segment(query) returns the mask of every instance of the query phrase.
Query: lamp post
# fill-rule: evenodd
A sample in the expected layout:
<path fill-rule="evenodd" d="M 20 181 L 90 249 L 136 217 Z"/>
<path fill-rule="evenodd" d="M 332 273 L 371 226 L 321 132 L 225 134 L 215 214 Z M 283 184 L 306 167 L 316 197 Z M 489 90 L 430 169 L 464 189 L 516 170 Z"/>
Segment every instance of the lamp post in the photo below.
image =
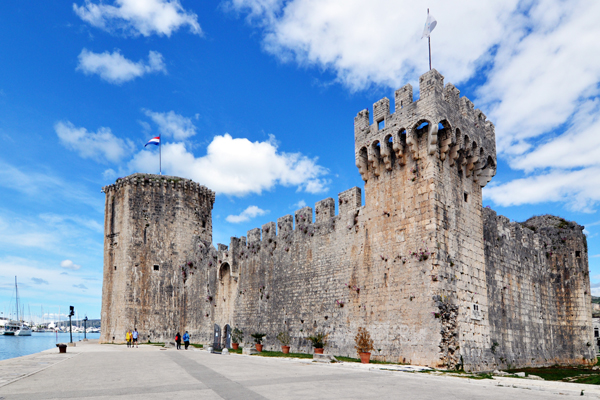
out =
<path fill-rule="evenodd" d="M 70 306 L 69 320 L 70 330 L 70 343 L 73 343 L 72 338 L 72 317 L 74 314 L 74 306 Z"/>
<path fill-rule="evenodd" d="M 87 325 L 88 318 L 87 315 L 86 315 L 83 320 L 84 324 L 84 341 L 88 340 L 87 339 L 86 337 Z"/>

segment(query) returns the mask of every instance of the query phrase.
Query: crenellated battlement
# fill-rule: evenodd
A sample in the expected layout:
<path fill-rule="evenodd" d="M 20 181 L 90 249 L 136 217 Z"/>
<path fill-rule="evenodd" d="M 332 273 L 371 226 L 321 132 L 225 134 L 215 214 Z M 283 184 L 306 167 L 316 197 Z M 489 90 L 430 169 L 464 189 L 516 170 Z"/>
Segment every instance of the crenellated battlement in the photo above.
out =
<path fill-rule="evenodd" d="M 205 197 L 210 203 L 211 209 L 215 200 L 215 192 L 189 179 L 172 176 L 138 173 L 133 174 L 123 178 L 118 178 L 114 184 L 109 185 L 102 187 L 102 192 L 107 194 L 112 191 L 115 191 L 128 186 L 155 187 L 162 187 L 173 190 L 178 190 L 194 192 L 198 192 L 201 197 Z"/>
<path fill-rule="evenodd" d="M 240 243 L 241 246 L 249 246 L 270 239 L 274 239 L 289 235 L 298 232 L 306 234 L 310 231 L 310 237 L 314 236 L 315 229 L 310 229 L 311 226 L 329 224 L 335 229 L 335 224 L 331 224 L 333 220 L 341 218 L 345 221 L 349 217 L 354 221 L 355 215 L 362 206 L 361 191 L 359 187 L 354 187 L 338 194 L 339 214 L 335 215 L 335 199 L 329 198 L 316 202 L 313 216 L 313 208 L 307 206 L 295 211 L 293 215 L 286 215 L 277 219 L 277 223 L 272 222 L 262 225 L 262 228 L 253 228 L 247 232 L 247 241 L 245 236 L 240 238 L 234 237 L 231 238 L 231 248 L 233 248 L 233 243 Z M 228 246 L 224 246 L 225 251 Z"/>
<path fill-rule="evenodd" d="M 380 177 L 384 172 L 403 167 L 411 160 L 417 160 L 427 157 L 437 157 L 451 167 L 457 165 L 466 177 L 470 177 L 483 188 L 496 173 L 495 127 L 479 109 L 475 109 L 473 103 L 466 97 L 460 97 L 460 91 L 450 83 L 444 86 L 444 77 L 434 69 L 420 76 L 420 98 L 414 102 L 412 87 L 409 83 L 395 92 L 395 110 L 390 110 L 389 98 L 384 98 L 373 104 L 373 123 L 370 122 L 369 109 L 361 110 L 355 118 L 355 154 L 356 164 L 362 177 L 366 182 L 371 176 Z"/>

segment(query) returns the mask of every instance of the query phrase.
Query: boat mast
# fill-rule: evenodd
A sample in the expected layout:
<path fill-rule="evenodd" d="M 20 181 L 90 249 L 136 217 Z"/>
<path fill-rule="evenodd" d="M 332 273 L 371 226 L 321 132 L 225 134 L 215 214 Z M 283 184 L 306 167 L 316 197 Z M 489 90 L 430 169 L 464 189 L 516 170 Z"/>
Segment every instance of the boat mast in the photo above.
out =
<path fill-rule="evenodd" d="M 16 307 L 17 321 L 19 321 L 19 302 L 18 289 L 17 280 L 17 276 L 15 276 L 15 289 L 16 303 Z"/>

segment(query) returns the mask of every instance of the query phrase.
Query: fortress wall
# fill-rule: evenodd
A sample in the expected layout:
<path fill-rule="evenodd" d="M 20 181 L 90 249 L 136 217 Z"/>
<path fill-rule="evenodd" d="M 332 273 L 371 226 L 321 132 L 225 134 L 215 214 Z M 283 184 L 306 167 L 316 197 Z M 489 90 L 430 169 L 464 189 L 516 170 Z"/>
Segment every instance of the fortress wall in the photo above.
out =
<path fill-rule="evenodd" d="M 554 216 L 533 217 L 522 224 L 510 222 L 506 217 L 498 216 L 491 209 L 483 209 L 485 253 L 492 352 L 499 368 L 513 368 L 525 366 L 547 366 L 557 364 L 576 364 L 595 363 L 593 342 L 593 334 L 591 318 L 591 304 L 586 239 L 582 232 L 583 227 Z"/>
<path fill-rule="evenodd" d="M 432 313 L 434 309 L 427 288 L 432 284 L 430 276 L 421 270 L 427 270 L 426 261 L 420 262 L 408 255 L 409 249 L 419 245 L 419 240 L 408 232 L 417 232 L 416 221 L 421 221 L 428 216 L 412 210 L 407 200 L 402 211 L 390 208 L 389 215 L 375 208 L 360 205 L 360 189 L 354 188 L 338 195 L 339 215 L 313 222 L 312 209 L 308 207 L 295 212 L 293 227 L 290 216 L 279 218 L 277 235 L 268 234 L 262 229 L 262 240 L 249 242 L 237 248 L 234 257 L 239 265 L 240 275 L 234 295 L 235 306 L 231 319 L 215 320 L 222 327 L 226 322 L 242 328 L 246 334 L 246 341 L 251 342 L 250 334 L 256 332 L 268 333 L 265 344 L 268 348 L 279 349 L 276 333 L 286 330 L 293 337 L 292 351 L 312 352 L 312 347 L 305 337 L 322 331 L 329 334 L 328 353 L 355 357 L 354 337 L 360 325 L 370 330 L 376 349 L 381 349 L 382 359 L 437 365 L 440 339 L 438 325 Z M 217 286 L 217 309 L 227 307 L 226 281 Z M 332 198 L 317 203 L 317 210 L 324 204 L 331 204 Z M 426 181 L 415 184 L 425 187 Z M 254 236 L 254 231 L 249 231 L 248 237 Z"/>

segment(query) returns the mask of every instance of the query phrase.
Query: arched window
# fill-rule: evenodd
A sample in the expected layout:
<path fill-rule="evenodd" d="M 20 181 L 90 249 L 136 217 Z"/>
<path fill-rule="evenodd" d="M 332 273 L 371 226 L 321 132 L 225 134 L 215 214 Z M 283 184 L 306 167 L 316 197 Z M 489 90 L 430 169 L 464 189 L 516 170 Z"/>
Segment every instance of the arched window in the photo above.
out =
<path fill-rule="evenodd" d="M 366 147 L 362 147 L 359 152 L 359 159 L 361 163 L 365 165 L 365 168 L 368 164 L 368 152 Z"/>
<path fill-rule="evenodd" d="M 231 275 L 231 270 L 230 266 L 227 262 L 223 262 L 225 263 L 222 263 L 219 269 L 219 274 L 218 278 L 223 281 L 229 279 Z"/>

